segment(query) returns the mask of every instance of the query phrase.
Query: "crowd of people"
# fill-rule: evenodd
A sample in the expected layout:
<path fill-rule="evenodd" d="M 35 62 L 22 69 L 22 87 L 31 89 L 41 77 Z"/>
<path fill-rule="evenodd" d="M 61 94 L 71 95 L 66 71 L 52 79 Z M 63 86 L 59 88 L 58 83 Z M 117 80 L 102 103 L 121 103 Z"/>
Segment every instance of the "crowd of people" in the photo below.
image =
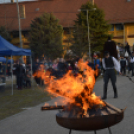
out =
<path fill-rule="evenodd" d="M 18 89 L 22 89 L 22 87 L 31 87 L 31 75 L 32 75 L 37 71 L 41 69 L 41 65 L 44 65 L 42 66 L 44 70 L 44 71 L 49 70 L 50 70 L 51 74 L 57 78 L 61 78 L 68 70 L 72 70 L 76 76 L 78 71 L 77 64 L 80 58 L 78 57 L 74 57 L 76 58 L 69 58 L 66 60 L 62 58 L 58 58 L 52 61 L 51 59 L 47 59 L 45 58 L 42 60 L 37 59 L 33 64 L 32 69 L 33 74 L 31 74 L 31 64 L 27 64 L 25 65 L 22 61 L 18 61 L 13 64 L 13 73 L 16 77 L 16 84 Z M 134 53 L 131 54 L 133 55 L 129 58 L 125 58 L 124 56 L 121 56 L 119 60 L 122 74 L 126 75 L 126 70 L 127 68 L 128 72 L 132 71 L 132 77 L 134 74 L 133 70 L 134 68 L 134 60 L 131 58 L 134 57 Z M 102 60 L 98 55 L 97 53 L 94 53 L 92 60 L 88 58 L 85 59 L 85 60 L 91 68 L 95 69 L 96 64 L 97 65 L 101 72 L 101 75 L 105 74 L 104 73 L 104 69 L 102 65 Z M 34 78 L 38 86 L 39 85 L 44 85 L 44 83 L 41 78 L 39 78 L 35 76 Z M 6 74 L 9 78 L 11 75 L 11 65 L 9 64 L 8 63 L 7 68 Z M 4 75 L 5 69 L 5 63 L 2 65 L 1 63 L 0 72 L 0 73 Z M 4 77 L 3 78 L 4 80 Z"/>
<path fill-rule="evenodd" d="M 22 89 L 24 87 L 31 87 L 31 64 L 29 64 L 25 65 L 23 62 L 18 60 L 18 61 L 13 63 L 13 70 L 11 68 L 11 64 L 7 64 L 7 65 L 6 67 L 6 63 L 0 63 L 0 77 L 1 83 L 6 83 L 6 78 L 11 78 L 12 72 L 13 71 L 13 75 L 17 76 L 16 77 L 16 86 L 18 89 Z"/>
<path fill-rule="evenodd" d="M 57 79 L 63 77 L 63 76 L 68 70 L 72 70 L 73 74 L 77 77 L 77 73 L 81 71 L 77 68 L 77 64 L 80 59 L 80 57 L 71 57 L 65 60 L 64 58 L 57 58 L 53 60 L 45 58 L 42 60 L 37 59 L 35 62 L 34 61 L 32 67 L 31 64 L 26 64 L 26 65 L 21 61 L 23 60 L 19 60 L 13 64 L 13 73 L 16 77 L 16 86 L 19 90 L 26 87 L 31 87 L 31 77 L 34 76 L 34 78 L 37 84 L 37 86 L 40 85 L 44 85 L 44 80 L 43 82 L 42 78 L 33 75 L 39 70 L 44 70 L 44 72 L 48 70 L 51 72 L 51 75 L 56 77 Z M 109 40 L 105 43 L 109 45 L 104 45 L 104 51 L 107 51 L 108 49 L 109 55 L 109 56 L 114 57 L 120 63 L 119 67 L 120 67 L 117 72 L 117 75 L 120 71 L 122 75 L 126 75 L 127 70 L 129 75 L 130 70 L 131 72 L 131 76 L 134 76 L 134 52 L 131 52 L 128 44 L 127 42 L 125 48 L 125 52 L 124 54 L 120 54 L 118 50 L 117 52 L 117 46 L 115 46 L 114 42 Z M 104 58 L 105 58 L 105 54 L 103 53 L 103 58 L 102 58 L 100 58 L 100 55 L 96 52 L 94 52 L 93 56 L 89 59 L 90 58 L 85 58 L 84 60 L 93 70 L 94 68 L 95 70 L 96 64 L 101 73 L 101 75 L 104 75 L 104 73 L 107 69 L 105 69 L 105 67 L 103 63 L 103 59 Z M 5 80 L 4 76 L 5 68 L 6 70 L 6 76 L 10 77 L 11 75 L 11 66 L 9 63 L 6 68 L 6 66 L 5 63 L 1 64 L 0 65 L 0 75 L 3 82 Z M 113 58 L 112 62 L 109 58 L 108 62 L 106 61 L 107 59 L 104 61 L 109 64 L 110 66 L 115 62 Z M 109 79 L 105 76 L 105 79 Z M 111 65 L 109 63 L 111 62 L 111 64 Z M 115 51 L 113 50 L 116 49 Z M 113 60 L 114 62 L 112 63 Z M 111 44 L 111 48 L 110 46 Z"/>

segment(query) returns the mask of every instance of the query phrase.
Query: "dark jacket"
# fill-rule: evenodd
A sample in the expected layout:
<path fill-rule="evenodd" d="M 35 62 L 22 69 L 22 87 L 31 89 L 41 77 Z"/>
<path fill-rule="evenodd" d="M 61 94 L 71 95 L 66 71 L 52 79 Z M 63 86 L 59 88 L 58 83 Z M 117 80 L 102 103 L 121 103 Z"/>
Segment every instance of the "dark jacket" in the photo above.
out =
<path fill-rule="evenodd" d="M 129 55 L 129 56 L 133 57 L 132 56 L 130 49 L 130 46 L 127 44 L 125 47 L 125 53 L 127 51 Z"/>
<path fill-rule="evenodd" d="M 106 51 L 108 51 L 110 55 L 111 56 L 116 58 L 117 60 L 118 58 L 118 56 L 116 48 L 116 43 L 114 42 L 115 41 L 109 40 L 104 44 L 103 53 Z"/>
<path fill-rule="evenodd" d="M 21 77 L 25 76 L 25 71 L 24 67 L 20 64 L 19 64 L 16 69 L 16 73 L 17 77 Z"/>

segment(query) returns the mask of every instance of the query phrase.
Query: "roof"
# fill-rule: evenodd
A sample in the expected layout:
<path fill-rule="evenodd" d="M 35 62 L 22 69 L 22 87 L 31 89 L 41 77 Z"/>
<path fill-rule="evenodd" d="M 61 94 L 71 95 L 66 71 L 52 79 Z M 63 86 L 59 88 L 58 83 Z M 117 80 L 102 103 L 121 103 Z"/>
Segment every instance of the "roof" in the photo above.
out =
<path fill-rule="evenodd" d="M 28 30 L 30 27 L 31 22 L 34 18 L 39 16 L 45 12 L 53 12 L 56 17 L 60 20 L 60 24 L 64 27 L 69 27 L 73 26 L 74 22 L 74 21 L 76 18 L 76 14 L 78 13 L 78 9 L 80 8 L 82 4 L 86 4 L 85 3 L 90 0 L 38 0 L 40 1 L 35 1 L 21 2 L 18 4 L 25 5 L 25 11 L 26 17 L 25 19 L 21 19 L 21 29 L 24 30 Z M 94 0 L 98 7 L 102 9 L 104 9 L 104 11 L 106 15 L 105 17 L 109 22 L 110 23 L 114 24 L 115 23 L 129 23 L 134 22 L 134 9 L 133 11 L 134 5 L 134 1 L 128 2 L 126 1 L 128 0 Z M 1 11 L 0 18 L 0 25 L 4 25 L 6 26 L 8 31 L 18 30 L 18 23 L 17 8 L 16 3 L 9 3 L 7 4 L 0 4 L 0 13 Z M 38 9 L 40 10 L 35 10 Z"/>
<path fill-rule="evenodd" d="M 105 13 L 105 17 L 107 21 L 108 19 L 109 23 L 113 24 L 122 23 L 134 23 L 134 9 L 133 11 L 134 7 L 134 0 L 131 0 L 131 2 L 126 2 L 129 0 L 95 0 L 95 2 L 99 8 L 103 9 Z"/>

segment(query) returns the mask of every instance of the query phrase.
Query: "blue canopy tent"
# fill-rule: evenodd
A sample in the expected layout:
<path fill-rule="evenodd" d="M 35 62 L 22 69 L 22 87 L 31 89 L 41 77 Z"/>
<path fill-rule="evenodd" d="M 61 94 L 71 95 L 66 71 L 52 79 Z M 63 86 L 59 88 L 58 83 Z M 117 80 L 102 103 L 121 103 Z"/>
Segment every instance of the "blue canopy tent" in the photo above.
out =
<path fill-rule="evenodd" d="M 0 57 L 0 62 L 2 63 L 6 63 L 6 58 L 4 57 Z M 11 60 L 12 59 L 8 59 L 7 63 L 10 64 L 11 64 L 11 61 L 13 63 L 14 62 L 13 59 Z"/>
<path fill-rule="evenodd" d="M 9 64 L 14 63 L 14 60 L 12 59 L 13 60 L 9 59 L 8 59 L 7 63 Z"/>
<path fill-rule="evenodd" d="M 6 58 L 2 57 L 0 57 L 0 62 L 5 63 L 6 63 Z"/>
<path fill-rule="evenodd" d="M 29 49 L 25 49 L 17 47 L 13 45 L 2 37 L 0 35 L 0 56 L 11 56 L 11 62 L 12 60 L 12 56 L 20 56 L 24 55 L 27 56 L 31 56 L 31 50 Z M 12 73 L 12 96 L 13 94 L 13 71 Z M 11 69 L 13 69 L 13 65 L 11 63 Z M 31 60 L 31 67 L 32 65 L 32 58 Z"/>
<path fill-rule="evenodd" d="M 24 55 L 27 56 L 31 56 L 31 50 L 29 49 L 25 49 L 17 47 L 13 45 L 2 37 L 0 35 L 0 56 L 20 56 Z"/>

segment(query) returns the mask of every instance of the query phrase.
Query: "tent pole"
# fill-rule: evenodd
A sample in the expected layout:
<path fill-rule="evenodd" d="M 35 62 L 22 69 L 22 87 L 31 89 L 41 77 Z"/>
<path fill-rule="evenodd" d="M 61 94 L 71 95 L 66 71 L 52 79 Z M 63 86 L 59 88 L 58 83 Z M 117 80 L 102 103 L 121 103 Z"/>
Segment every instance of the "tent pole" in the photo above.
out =
<path fill-rule="evenodd" d="M 7 74 L 6 73 L 8 60 L 8 57 L 6 55 L 6 62 L 4 75 L 4 83 L 6 83 L 6 76 Z"/>
<path fill-rule="evenodd" d="M 30 56 L 31 62 L 31 78 L 32 82 L 31 86 L 34 91 L 33 80 L 33 76 L 32 63 L 32 56 Z"/>
<path fill-rule="evenodd" d="M 12 54 L 11 56 L 11 66 L 12 78 L 12 96 L 13 94 L 13 69 L 12 58 Z"/>

